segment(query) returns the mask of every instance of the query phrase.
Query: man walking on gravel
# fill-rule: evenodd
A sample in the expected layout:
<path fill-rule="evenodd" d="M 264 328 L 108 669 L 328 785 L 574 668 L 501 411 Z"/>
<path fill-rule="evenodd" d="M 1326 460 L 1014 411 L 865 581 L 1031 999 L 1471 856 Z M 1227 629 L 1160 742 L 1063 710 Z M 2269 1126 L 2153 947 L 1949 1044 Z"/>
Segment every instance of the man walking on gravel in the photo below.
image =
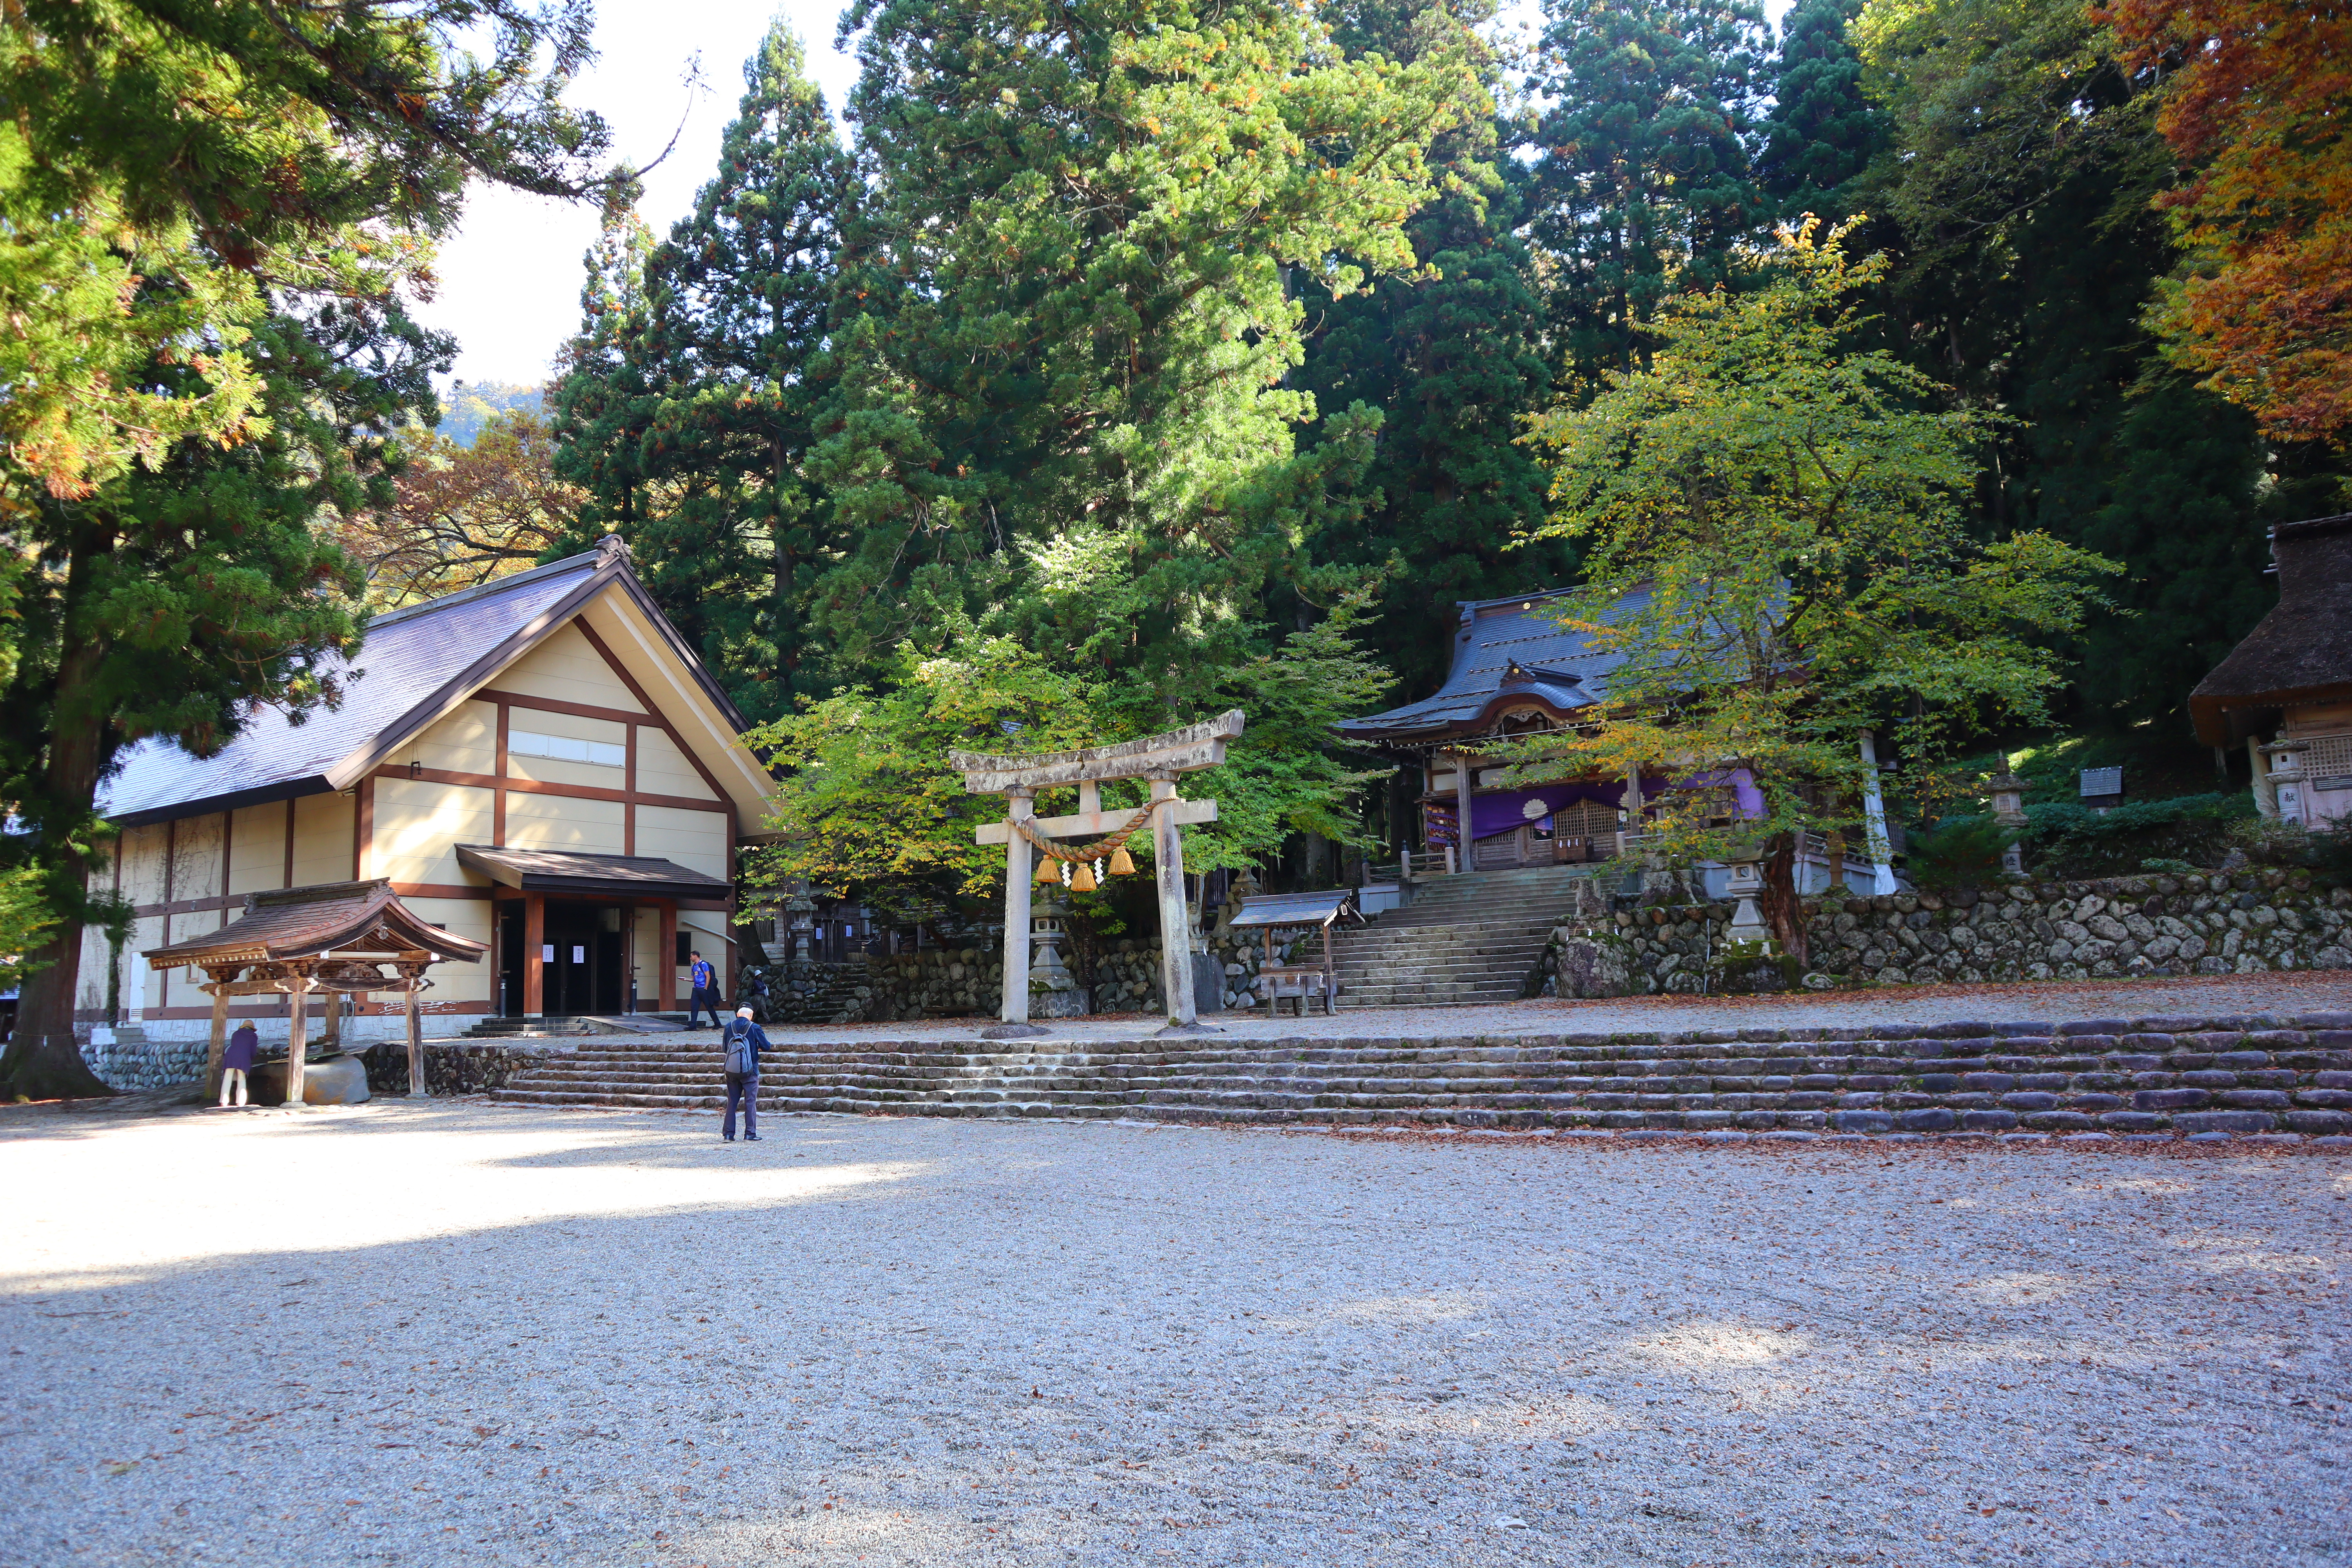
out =
<path fill-rule="evenodd" d="M 752 1010 L 746 1005 L 726 1023 L 721 1037 L 728 1102 L 722 1127 L 722 1141 L 734 1142 L 738 1102 L 743 1110 L 744 1140 L 757 1142 L 757 1107 L 760 1054 L 772 1047 L 761 1028 L 752 1016 Z"/>
<path fill-rule="evenodd" d="M 713 966 L 698 951 L 690 952 L 689 982 L 691 985 L 688 1028 L 697 1026 L 702 1011 L 707 1007 L 714 1028 L 721 1027 L 723 1023 L 719 1012 L 719 999 L 715 989 Z"/>

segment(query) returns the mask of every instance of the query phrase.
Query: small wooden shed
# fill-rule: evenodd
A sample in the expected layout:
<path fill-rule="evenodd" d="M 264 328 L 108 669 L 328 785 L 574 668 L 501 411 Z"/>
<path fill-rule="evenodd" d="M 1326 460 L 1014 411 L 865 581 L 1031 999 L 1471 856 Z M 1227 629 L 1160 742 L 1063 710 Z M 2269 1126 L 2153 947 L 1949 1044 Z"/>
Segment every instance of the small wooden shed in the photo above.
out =
<path fill-rule="evenodd" d="M 1335 1012 L 1338 986 L 1332 946 L 1332 927 L 1341 922 L 1362 923 L 1354 889 L 1257 896 L 1242 900 L 1239 911 L 1229 922 L 1232 929 L 1257 928 L 1265 931 L 1266 956 L 1258 974 L 1271 1011 L 1278 1013 L 1281 997 L 1295 997 L 1303 1017 L 1310 996 L 1318 995 L 1324 1000 L 1327 1015 Z M 1274 934 L 1276 929 L 1320 928 L 1322 952 L 1320 963 L 1278 964 L 1274 962 Z"/>
<path fill-rule="evenodd" d="M 385 992 L 404 998 L 411 1097 L 425 1094 L 419 994 L 432 984 L 425 973 L 437 962 L 478 963 L 488 951 L 487 944 L 445 931 L 421 919 L 401 903 L 388 878 L 248 893 L 241 917 L 215 931 L 142 952 L 153 970 L 200 967 L 209 978 L 202 988 L 213 997 L 205 1097 L 218 1094 L 230 1000 L 233 995 L 279 993 L 291 997 L 287 1102 L 300 1103 L 307 1051 L 308 995 L 314 990 L 330 994 L 325 1037 L 339 1042 L 343 998 Z"/>

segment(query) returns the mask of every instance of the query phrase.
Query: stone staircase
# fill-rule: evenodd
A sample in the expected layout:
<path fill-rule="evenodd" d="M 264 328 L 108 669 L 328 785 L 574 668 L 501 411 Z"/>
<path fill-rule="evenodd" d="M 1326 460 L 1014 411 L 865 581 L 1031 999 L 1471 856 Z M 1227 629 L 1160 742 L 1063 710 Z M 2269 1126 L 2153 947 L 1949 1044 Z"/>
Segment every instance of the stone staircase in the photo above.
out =
<path fill-rule="evenodd" d="M 2305 1016 L 1776 1029 L 1409 1040 L 1372 1038 L 1106 1042 L 986 1052 L 974 1041 L 830 1045 L 771 1053 L 761 1080 L 761 1110 L 985 1118 L 1043 1117 L 1234 1123 L 1419 1124 L 1618 1129 L 1656 1132 L 2061 1131 L 2347 1134 L 2352 1124 L 2352 1014 Z M 723 1105 L 721 1058 L 717 1047 L 614 1038 L 520 1072 L 490 1098 L 509 1104 L 713 1110 Z"/>
<path fill-rule="evenodd" d="M 1554 930 L 1573 906 L 1576 879 L 1591 873 L 1583 866 L 1510 869 L 1434 879 L 1415 884 L 1413 901 L 1338 934 L 1333 941 L 1341 1009 L 1507 1002 L 1530 994 L 1540 984 L 1535 970 Z"/>
<path fill-rule="evenodd" d="M 666 1014 L 644 1013 L 622 1016 L 557 1016 L 535 1018 L 497 1016 L 485 1019 L 464 1031 L 463 1037 L 484 1039 L 520 1039 L 599 1035 L 625 1035 L 683 1030 L 687 1014 L 677 1012 Z"/>

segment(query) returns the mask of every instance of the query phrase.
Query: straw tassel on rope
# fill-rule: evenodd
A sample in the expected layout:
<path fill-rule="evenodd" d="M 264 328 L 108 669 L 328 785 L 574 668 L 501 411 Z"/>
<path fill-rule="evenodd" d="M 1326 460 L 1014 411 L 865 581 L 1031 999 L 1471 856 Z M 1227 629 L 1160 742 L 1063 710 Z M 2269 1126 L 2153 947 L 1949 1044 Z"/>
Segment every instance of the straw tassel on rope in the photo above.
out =
<path fill-rule="evenodd" d="M 1159 805 L 1171 803 L 1146 803 L 1116 832 L 1089 845 L 1064 847 L 1037 833 L 1026 820 L 1008 820 L 1013 830 L 1039 852 L 1041 858 L 1035 879 L 1041 883 L 1061 879 L 1053 862 L 1077 863 L 1069 885 L 1073 891 L 1092 891 L 1097 887 L 1090 864 L 1109 854 L 1109 875 L 1133 875 L 1136 867 L 1125 846 L 1125 839 L 1144 826 Z"/>

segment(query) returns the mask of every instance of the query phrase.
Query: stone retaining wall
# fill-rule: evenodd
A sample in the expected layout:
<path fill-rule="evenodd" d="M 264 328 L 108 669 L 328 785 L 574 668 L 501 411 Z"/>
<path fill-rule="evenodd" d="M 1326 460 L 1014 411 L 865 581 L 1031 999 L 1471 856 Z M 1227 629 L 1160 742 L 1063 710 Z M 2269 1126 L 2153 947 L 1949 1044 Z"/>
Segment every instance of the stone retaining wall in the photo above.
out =
<path fill-rule="evenodd" d="M 94 1074 L 110 1088 L 120 1091 L 141 1090 L 194 1081 L 204 1077 L 208 1049 L 209 1029 L 204 1036 L 191 1040 L 152 1040 L 96 1045 L 84 1038 L 79 1049 Z"/>
<path fill-rule="evenodd" d="M 2141 876 L 2085 882 L 2024 884 L 1978 892 L 1831 897 L 1805 900 L 1811 966 L 1727 954 L 1730 905 L 1622 909 L 1599 921 L 1555 933 L 1551 989 L 1563 997 L 1598 997 L 1655 994 L 1737 994 L 1804 987 L 1822 990 L 1887 984 L 2089 979 L 2352 967 L 2352 889 L 2315 888 L 2308 873 L 2271 870 L 2228 875 Z"/>
<path fill-rule="evenodd" d="M 520 1071 L 543 1065 L 563 1048 L 551 1052 L 546 1042 L 457 1041 L 427 1041 L 423 1050 L 426 1092 L 435 1097 L 476 1094 L 503 1089 Z M 409 1088 L 407 1049 L 404 1040 L 396 1044 L 381 1042 L 369 1047 L 361 1057 L 372 1092 L 405 1097 Z"/>
<path fill-rule="evenodd" d="M 893 955 L 865 955 L 842 963 L 785 963 L 761 971 L 771 992 L 770 1017 L 787 1023 L 892 1022 L 997 1014 L 1002 995 L 1002 949 L 991 948 L 935 949 Z M 1097 954 L 1089 1009 L 1095 1014 L 1161 1011 L 1160 942 L 1122 939 Z M 1226 973 L 1225 1005 L 1230 1008 L 1255 1005 L 1253 986 L 1262 956 L 1263 939 L 1212 938 L 1208 945 Z"/>

